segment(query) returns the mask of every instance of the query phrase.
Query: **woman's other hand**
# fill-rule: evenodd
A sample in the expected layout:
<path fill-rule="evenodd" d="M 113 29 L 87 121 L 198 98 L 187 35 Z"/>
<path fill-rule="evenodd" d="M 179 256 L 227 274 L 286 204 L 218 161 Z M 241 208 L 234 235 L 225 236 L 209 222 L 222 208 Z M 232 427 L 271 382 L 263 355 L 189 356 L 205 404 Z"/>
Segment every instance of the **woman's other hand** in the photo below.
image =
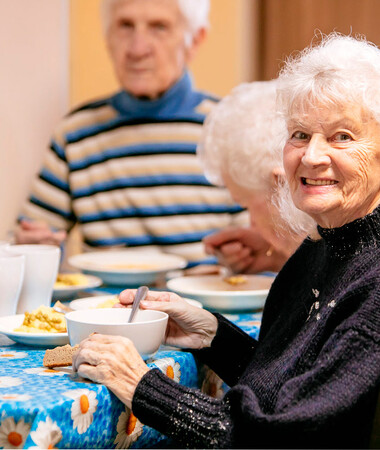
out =
<path fill-rule="evenodd" d="M 215 254 L 215 249 L 217 249 L 222 253 L 223 257 L 222 265 L 225 264 L 236 273 L 254 274 L 259 272 L 268 271 L 278 272 L 289 257 L 291 253 L 285 253 L 275 248 L 254 228 L 231 227 L 207 236 L 203 240 L 207 254 Z"/>
<path fill-rule="evenodd" d="M 131 409 L 132 401 L 135 390 L 140 380 L 149 369 L 137 351 L 134 345 L 130 339 L 124 337 L 98 334 L 94 334 L 80 343 L 78 351 L 74 354 L 72 366 L 74 371 L 83 377 L 106 386 L 125 404 Z"/>
<path fill-rule="evenodd" d="M 145 300 L 140 303 L 140 307 L 144 309 L 159 310 L 167 313 L 169 317 L 166 333 L 166 344 L 184 348 L 199 349 L 205 347 L 209 347 L 216 333 L 218 324 L 216 317 L 209 312 L 201 308 L 191 305 L 179 296 L 173 293 L 154 291 L 149 291 Z M 127 306 L 132 304 L 136 290 L 126 290 L 120 293 L 119 298 L 121 304 Z"/>

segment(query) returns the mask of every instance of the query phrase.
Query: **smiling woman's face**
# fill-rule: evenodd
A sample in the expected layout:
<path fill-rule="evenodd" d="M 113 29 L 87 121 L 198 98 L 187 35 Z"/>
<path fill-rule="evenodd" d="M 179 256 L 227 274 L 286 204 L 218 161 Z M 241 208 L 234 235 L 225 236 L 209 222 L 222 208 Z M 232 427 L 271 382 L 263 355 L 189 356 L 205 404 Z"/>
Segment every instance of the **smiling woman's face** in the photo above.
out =
<path fill-rule="evenodd" d="M 311 216 L 320 226 L 327 228 L 341 226 L 373 211 L 380 202 L 380 125 L 357 105 L 351 105 L 345 109 L 337 108 L 310 108 L 305 114 L 292 116 L 288 124 L 289 138 L 284 148 L 284 166 L 294 203 L 297 207 Z"/>

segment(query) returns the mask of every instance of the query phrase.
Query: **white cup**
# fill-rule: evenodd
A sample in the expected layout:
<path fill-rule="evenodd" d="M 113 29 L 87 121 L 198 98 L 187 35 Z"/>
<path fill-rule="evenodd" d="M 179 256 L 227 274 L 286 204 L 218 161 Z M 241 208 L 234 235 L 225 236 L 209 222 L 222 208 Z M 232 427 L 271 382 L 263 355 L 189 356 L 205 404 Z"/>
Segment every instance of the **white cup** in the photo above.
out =
<path fill-rule="evenodd" d="M 24 279 L 17 307 L 17 313 L 23 314 L 27 311 L 31 311 L 37 308 L 41 305 L 50 306 L 54 284 L 56 280 L 58 272 L 60 260 L 60 250 L 57 246 L 49 245 L 27 244 L 25 245 L 11 245 L 6 251 L 17 254 L 21 254 L 25 256 L 25 268 Z"/>
<path fill-rule="evenodd" d="M 10 244 L 8 241 L 0 240 L 0 250 L 6 250 L 4 249 L 9 248 Z"/>
<path fill-rule="evenodd" d="M 0 248 L 0 316 L 14 315 L 16 312 L 24 275 L 25 257 L 22 255 L 17 255 L 6 251 Z"/>

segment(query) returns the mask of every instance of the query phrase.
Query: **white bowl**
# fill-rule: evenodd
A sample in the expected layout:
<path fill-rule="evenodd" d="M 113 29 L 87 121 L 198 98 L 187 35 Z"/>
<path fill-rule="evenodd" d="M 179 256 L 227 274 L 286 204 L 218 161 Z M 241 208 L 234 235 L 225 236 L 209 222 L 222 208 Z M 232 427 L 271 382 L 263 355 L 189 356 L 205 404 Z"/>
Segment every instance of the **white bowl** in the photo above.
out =
<path fill-rule="evenodd" d="M 113 300 L 117 298 L 117 295 L 108 294 L 108 295 L 94 296 L 90 297 L 74 299 L 69 305 L 71 309 L 76 310 L 89 309 L 98 308 L 98 305 L 109 300 Z M 202 304 L 195 300 L 184 298 L 188 303 L 199 308 L 203 308 Z"/>
<path fill-rule="evenodd" d="M 230 312 L 253 311 L 263 308 L 271 285 L 275 277 L 263 275 L 245 275 L 246 283 L 235 285 L 231 285 L 223 280 L 220 275 L 206 275 L 204 276 L 189 276 L 174 278 L 167 282 L 167 288 L 183 297 L 187 297 L 201 302 L 205 308 L 212 310 L 224 312 Z"/>
<path fill-rule="evenodd" d="M 130 308 L 110 308 L 106 309 L 88 309 L 73 311 L 66 314 L 67 328 L 71 346 L 75 346 L 94 332 L 102 334 L 123 336 L 132 340 L 138 351 L 143 358 L 147 358 L 156 353 L 164 338 L 168 319 L 168 315 L 164 312 L 151 310 L 138 310 L 132 323 L 127 323 L 131 310 Z"/>
<path fill-rule="evenodd" d="M 124 250 L 106 250 L 75 255 L 69 258 L 69 264 L 87 274 L 94 275 L 102 279 L 105 284 L 112 285 L 135 287 L 142 285 L 151 285 L 155 283 L 169 271 L 186 267 L 187 261 L 178 255 L 155 252 Z"/>

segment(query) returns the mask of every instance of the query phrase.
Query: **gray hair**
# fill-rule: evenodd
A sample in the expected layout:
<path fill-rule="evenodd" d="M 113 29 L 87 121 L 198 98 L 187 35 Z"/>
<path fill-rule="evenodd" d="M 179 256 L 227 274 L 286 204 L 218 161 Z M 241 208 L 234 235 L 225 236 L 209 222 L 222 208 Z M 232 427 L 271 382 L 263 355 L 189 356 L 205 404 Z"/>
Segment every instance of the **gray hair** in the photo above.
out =
<path fill-rule="evenodd" d="M 330 107 L 332 105 L 346 106 L 352 104 L 359 104 L 370 113 L 379 123 L 380 119 L 380 50 L 374 45 L 361 36 L 355 37 L 342 35 L 334 32 L 326 36 L 322 35 L 320 44 L 315 46 L 313 44 L 298 54 L 294 55 L 287 60 L 279 75 L 278 96 L 278 104 L 281 111 L 288 120 L 293 111 L 303 112 L 310 106 Z"/>
<path fill-rule="evenodd" d="M 243 83 L 236 87 L 214 107 L 206 118 L 197 151 L 206 176 L 212 184 L 223 185 L 223 174 L 227 171 L 232 180 L 238 184 L 253 190 L 267 190 L 272 170 L 276 167 L 282 167 L 281 152 L 286 135 L 285 123 L 282 117 L 276 113 L 276 80 L 259 82 Z"/>
<path fill-rule="evenodd" d="M 177 0 L 179 8 L 188 26 L 188 30 L 185 34 L 185 42 L 188 47 L 191 43 L 192 38 L 200 29 L 209 27 L 209 20 L 210 0 Z M 114 4 L 124 0 L 102 0 L 101 7 L 101 17 L 104 34 L 107 34 L 111 20 L 111 11 Z"/>
<path fill-rule="evenodd" d="M 378 123 L 380 119 L 380 50 L 374 45 L 361 36 L 355 37 L 342 35 L 334 32 L 327 36 L 321 35 L 321 41 L 319 45 L 312 45 L 287 60 L 279 75 L 277 90 L 278 109 L 287 122 L 294 113 L 303 114 L 309 108 L 338 106 L 345 107 L 355 104 L 360 104 Z M 310 219 L 305 221 L 299 220 L 294 222 L 295 212 L 295 206 L 292 200 L 288 184 L 279 187 L 276 198 L 281 215 L 299 234 L 301 230 L 300 225 L 309 233 L 316 223 Z"/>
<path fill-rule="evenodd" d="M 280 183 L 273 192 L 271 177 L 273 169 L 283 166 L 282 159 L 282 150 L 287 136 L 287 132 L 284 119 L 276 110 L 276 92 L 277 80 L 245 83 L 236 87 L 214 107 L 205 120 L 201 137 L 197 149 L 197 153 L 206 176 L 211 183 L 223 186 L 223 175 L 227 173 L 234 182 L 253 191 L 261 191 L 267 194 L 268 201 L 272 202 L 280 211 L 283 222 L 277 222 L 277 231 L 287 233 L 303 235 L 315 228 L 315 222 L 303 212 L 297 209 L 291 199 L 287 183 Z"/>

